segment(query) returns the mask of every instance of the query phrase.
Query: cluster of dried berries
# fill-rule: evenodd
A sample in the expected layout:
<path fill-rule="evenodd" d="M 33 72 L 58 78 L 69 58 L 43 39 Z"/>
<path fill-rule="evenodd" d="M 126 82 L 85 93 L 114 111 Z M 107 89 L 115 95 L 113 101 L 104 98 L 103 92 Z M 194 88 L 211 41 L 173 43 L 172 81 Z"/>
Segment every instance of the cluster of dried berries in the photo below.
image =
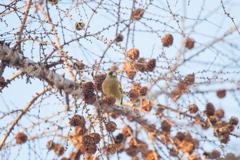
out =
<path fill-rule="evenodd" d="M 137 9 L 132 12 L 130 19 L 131 17 L 132 20 L 136 20 L 136 21 L 141 19 L 143 16 L 145 10 L 140 8 Z"/>
<path fill-rule="evenodd" d="M 188 38 L 185 42 L 185 47 L 189 49 L 192 49 L 194 46 L 194 40 L 189 38 L 189 40 Z"/>
<path fill-rule="evenodd" d="M 83 30 L 85 26 L 86 25 L 82 22 L 76 22 L 75 25 L 75 29 L 78 30 Z"/>
<path fill-rule="evenodd" d="M 115 154 L 116 150 L 116 145 L 114 144 L 109 144 L 107 147 L 107 153 L 112 155 Z"/>
<path fill-rule="evenodd" d="M 170 47 L 173 43 L 173 36 L 171 34 L 167 34 L 167 35 L 164 36 L 166 37 L 162 38 L 162 43 L 164 47 Z"/>
<path fill-rule="evenodd" d="M 140 87 L 142 86 L 138 83 L 133 83 L 131 89 L 132 90 L 136 90 L 139 94 L 141 96 L 146 96 L 147 92 L 148 92 L 148 88 L 146 86 Z"/>
<path fill-rule="evenodd" d="M 217 96 L 220 98 L 224 98 L 226 95 L 226 90 L 218 90 L 217 92 Z"/>
<path fill-rule="evenodd" d="M 22 132 L 21 132 L 17 134 L 15 138 L 16 140 L 16 144 L 22 144 L 26 142 L 27 140 L 27 135 Z"/>
<path fill-rule="evenodd" d="M 115 40 L 117 42 L 122 42 L 124 37 L 122 36 L 124 35 L 118 34 Z"/>
<path fill-rule="evenodd" d="M 73 117 L 69 119 L 69 122 L 70 126 L 75 126 L 73 127 L 80 126 L 85 126 L 85 121 L 84 117 L 83 117 L 79 115 L 74 115 Z"/>
<path fill-rule="evenodd" d="M 83 136 L 82 141 L 82 143 L 85 148 L 85 152 L 88 154 L 90 154 L 90 155 L 95 153 L 97 149 L 96 143 L 97 145 L 100 141 L 100 135 L 97 133 L 90 133 L 92 134 Z"/>
<path fill-rule="evenodd" d="M 107 131 L 110 133 L 114 132 L 117 128 L 117 126 L 115 122 L 111 121 L 109 121 L 105 126 Z"/>
<path fill-rule="evenodd" d="M 94 84 L 92 82 L 88 82 L 84 84 L 82 88 L 82 91 L 84 95 L 85 102 L 88 104 L 93 104 L 96 100 L 96 95 L 93 93 L 94 89 Z"/>
<path fill-rule="evenodd" d="M 146 61 L 145 63 L 145 58 L 139 58 L 137 62 L 136 64 L 135 62 L 135 66 L 136 70 L 137 70 L 143 73 L 145 71 Z"/>
<path fill-rule="evenodd" d="M 103 97 L 102 102 L 103 105 L 110 106 L 114 105 L 116 101 L 116 98 L 112 95 L 107 95 Z"/>
<path fill-rule="evenodd" d="M 97 86 L 98 91 L 102 92 L 102 84 L 105 79 L 107 75 L 106 74 L 102 74 L 97 76 L 96 77 L 95 82 L 96 88 Z"/>

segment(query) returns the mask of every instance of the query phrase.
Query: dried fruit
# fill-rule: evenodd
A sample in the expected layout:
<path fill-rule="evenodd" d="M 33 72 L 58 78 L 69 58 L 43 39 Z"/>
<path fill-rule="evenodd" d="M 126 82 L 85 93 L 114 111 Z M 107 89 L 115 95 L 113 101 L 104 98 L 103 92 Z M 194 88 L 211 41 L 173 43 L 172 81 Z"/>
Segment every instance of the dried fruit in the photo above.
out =
<path fill-rule="evenodd" d="M 145 10 L 140 8 L 139 8 L 135 10 L 134 10 L 131 15 L 131 19 L 134 20 L 140 20 L 143 16 Z"/>
<path fill-rule="evenodd" d="M 89 144 L 91 145 L 86 146 L 85 150 L 87 154 L 94 154 L 96 152 L 97 148 L 98 147 L 94 144 Z"/>
<path fill-rule="evenodd" d="M 191 49 L 194 47 L 194 40 L 189 38 L 189 39 L 186 40 L 185 45 L 186 48 Z"/>
<path fill-rule="evenodd" d="M 75 29 L 78 30 L 83 30 L 85 26 L 86 25 L 82 22 L 76 22 L 75 25 Z"/>
<path fill-rule="evenodd" d="M 130 146 L 129 148 L 125 149 L 126 154 L 132 157 L 135 157 L 139 151 L 139 149 L 135 146 Z"/>
<path fill-rule="evenodd" d="M 115 138 L 114 136 L 114 140 L 116 144 L 121 144 L 124 140 L 124 135 L 121 133 L 119 133 Z"/>
<path fill-rule="evenodd" d="M 196 113 L 198 110 L 198 108 L 196 104 L 191 104 L 189 107 L 189 113 L 192 114 Z"/>
<path fill-rule="evenodd" d="M 117 126 L 115 122 L 111 121 L 110 121 L 105 125 L 107 126 L 105 126 L 107 131 L 110 133 L 114 132 L 117 128 Z"/>
<path fill-rule="evenodd" d="M 129 50 L 126 55 L 128 56 L 126 57 L 128 57 L 132 60 L 137 60 L 139 56 L 140 53 L 138 49 L 137 48 L 133 48 Z"/>
<path fill-rule="evenodd" d="M 139 58 L 137 62 L 136 64 L 135 62 L 135 66 L 136 70 L 137 70 L 143 73 L 145 70 L 145 64 L 146 66 L 145 58 Z"/>
<path fill-rule="evenodd" d="M 181 132 L 177 132 L 176 136 L 174 137 L 180 140 L 181 142 L 183 140 L 185 136 L 183 135 L 185 134 Z"/>
<path fill-rule="evenodd" d="M 163 46 L 166 47 L 170 47 L 173 43 L 173 36 L 170 34 L 169 34 L 165 35 L 165 36 L 162 40 Z"/>
<path fill-rule="evenodd" d="M 184 79 L 184 83 L 188 86 L 194 84 L 195 80 L 195 75 L 193 74 L 188 74 Z"/>
<path fill-rule="evenodd" d="M 137 90 L 131 89 L 129 93 L 128 92 L 128 97 L 132 100 L 134 100 L 138 98 L 139 96 L 139 94 Z"/>
<path fill-rule="evenodd" d="M 224 111 L 222 109 L 218 109 L 215 113 L 216 116 L 220 119 L 224 117 Z"/>
<path fill-rule="evenodd" d="M 238 118 L 233 116 L 232 116 L 230 120 L 230 124 L 235 125 L 237 125 L 239 122 Z"/>
<path fill-rule="evenodd" d="M 98 90 L 102 92 L 102 84 L 105 79 L 107 75 L 106 74 L 102 74 L 97 76 L 96 75 L 95 84 L 96 85 Z"/>
<path fill-rule="evenodd" d="M 56 146 L 56 144 L 51 140 L 47 142 L 46 146 L 48 150 L 51 150 L 55 148 Z"/>
<path fill-rule="evenodd" d="M 118 34 L 115 40 L 117 42 L 122 42 L 124 37 L 122 36 L 124 35 Z"/>
<path fill-rule="evenodd" d="M 226 90 L 218 90 L 217 92 L 217 96 L 220 98 L 224 98 L 226 95 Z"/>
<path fill-rule="evenodd" d="M 73 127 L 78 126 L 85 126 L 85 121 L 84 117 L 83 117 L 79 115 L 74 115 L 70 120 L 69 118 L 69 122 L 70 126 L 75 126 Z"/>
<path fill-rule="evenodd" d="M 145 86 L 141 88 L 139 92 L 140 94 L 140 96 L 145 96 L 147 94 L 148 88 Z"/>
<path fill-rule="evenodd" d="M 95 145 L 96 144 L 100 142 L 100 135 L 97 133 L 92 133 L 91 132 L 90 137 L 93 137 Z"/>
<path fill-rule="evenodd" d="M 161 127 L 162 131 L 169 132 L 170 132 L 171 126 L 165 119 L 161 124 Z"/>
<path fill-rule="evenodd" d="M 150 59 L 150 60 L 145 66 L 146 71 L 148 72 L 152 72 L 153 70 L 156 66 L 156 59 Z"/>
<path fill-rule="evenodd" d="M 64 154 L 64 147 L 60 144 L 56 144 L 56 147 L 54 149 L 55 154 L 58 156 L 60 156 Z"/>
<path fill-rule="evenodd" d="M 86 135 L 84 136 L 83 136 L 82 140 L 82 144 L 86 147 L 92 144 L 95 144 L 95 140 L 94 137 L 89 136 L 91 135 Z"/>
<path fill-rule="evenodd" d="M 84 84 L 82 88 L 82 91 L 84 95 L 86 95 L 90 93 L 93 93 L 94 91 L 94 84 L 92 82 L 88 82 Z"/>
<path fill-rule="evenodd" d="M 112 95 L 107 95 L 103 97 L 102 102 L 103 105 L 110 106 L 114 105 L 116 101 L 116 98 Z"/>
<path fill-rule="evenodd" d="M 95 103 L 96 99 L 96 95 L 94 93 L 90 93 L 86 95 L 84 95 L 84 99 L 86 103 L 87 104 L 91 104 Z"/>
<path fill-rule="evenodd" d="M 215 111 L 215 108 L 212 103 L 208 102 L 210 103 L 207 103 L 206 108 L 206 110 L 204 112 L 208 115 L 206 116 L 214 115 Z"/>
<path fill-rule="evenodd" d="M 27 135 L 22 132 L 21 132 L 17 134 L 15 138 L 16 140 L 16 144 L 22 144 L 26 142 L 27 140 Z"/>
<path fill-rule="evenodd" d="M 219 151 L 217 150 L 213 150 L 210 154 L 209 158 L 214 159 L 216 159 L 220 157 L 221 155 Z"/>

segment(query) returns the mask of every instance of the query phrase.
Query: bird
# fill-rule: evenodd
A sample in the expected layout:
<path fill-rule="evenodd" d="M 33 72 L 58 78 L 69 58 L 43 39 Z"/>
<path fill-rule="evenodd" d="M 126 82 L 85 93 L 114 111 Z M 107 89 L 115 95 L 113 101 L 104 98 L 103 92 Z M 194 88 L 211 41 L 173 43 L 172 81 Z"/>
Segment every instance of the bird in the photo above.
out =
<path fill-rule="evenodd" d="M 123 108 L 121 107 L 122 105 L 123 96 L 123 92 L 120 82 L 118 80 L 117 76 L 117 72 L 114 70 L 110 70 L 107 75 L 107 76 L 103 82 L 102 85 L 102 89 L 104 94 L 107 95 L 112 95 L 116 98 L 116 102 L 115 103 L 117 106 Z"/>

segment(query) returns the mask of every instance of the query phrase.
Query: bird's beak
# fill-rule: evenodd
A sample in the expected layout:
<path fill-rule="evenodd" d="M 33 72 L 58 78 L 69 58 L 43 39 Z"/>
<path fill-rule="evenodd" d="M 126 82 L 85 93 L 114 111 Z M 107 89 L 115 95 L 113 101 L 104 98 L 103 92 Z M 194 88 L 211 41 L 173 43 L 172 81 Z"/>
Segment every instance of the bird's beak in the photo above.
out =
<path fill-rule="evenodd" d="M 115 71 L 114 73 L 113 71 L 112 76 L 117 76 Z"/>

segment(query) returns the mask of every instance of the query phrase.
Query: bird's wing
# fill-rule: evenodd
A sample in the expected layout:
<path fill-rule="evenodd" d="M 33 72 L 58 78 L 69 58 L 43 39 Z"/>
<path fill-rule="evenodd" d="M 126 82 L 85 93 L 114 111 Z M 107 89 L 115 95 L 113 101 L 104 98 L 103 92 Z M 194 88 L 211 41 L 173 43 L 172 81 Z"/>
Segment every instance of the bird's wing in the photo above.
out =
<path fill-rule="evenodd" d="M 119 89 L 121 93 L 121 97 L 122 95 L 121 100 L 121 106 L 122 104 L 123 96 L 123 92 L 120 81 L 119 83 Z"/>

